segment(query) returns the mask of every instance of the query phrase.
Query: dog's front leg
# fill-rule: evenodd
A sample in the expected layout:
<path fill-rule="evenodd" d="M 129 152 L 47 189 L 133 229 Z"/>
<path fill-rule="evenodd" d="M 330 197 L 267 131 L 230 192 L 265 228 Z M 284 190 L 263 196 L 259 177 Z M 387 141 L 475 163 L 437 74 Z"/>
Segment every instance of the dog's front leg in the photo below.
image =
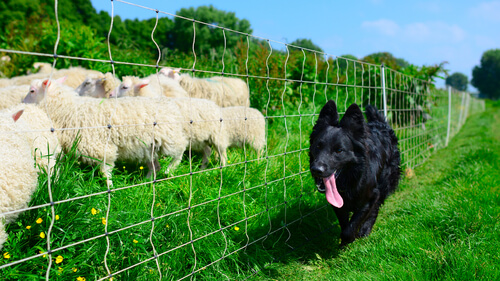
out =
<path fill-rule="evenodd" d="M 353 242 L 359 236 L 358 232 L 366 220 L 374 210 L 377 204 L 380 194 L 376 188 L 373 192 L 369 202 L 364 205 L 359 211 L 354 212 L 344 232 L 343 229 L 341 236 L 343 245 Z"/>
<path fill-rule="evenodd" d="M 349 212 L 342 208 L 338 208 L 334 207 L 333 208 L 338 219 L 341 230 L 341 246 L 344 246 L 354 240 L 354 233 L 350 230 L 349 223 Z"/>

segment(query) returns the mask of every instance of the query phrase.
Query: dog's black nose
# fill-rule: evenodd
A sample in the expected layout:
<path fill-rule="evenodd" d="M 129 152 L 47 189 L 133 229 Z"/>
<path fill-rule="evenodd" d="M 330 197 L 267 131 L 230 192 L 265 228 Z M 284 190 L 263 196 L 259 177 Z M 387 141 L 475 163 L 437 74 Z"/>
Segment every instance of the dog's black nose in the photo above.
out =
<path fill-rule="evenodd" d="M 326 169 L 326 167 L 325 165 L 317 164 L 312 166 L 311 167 L 310 169 L 313 176 L 320 177 L 322 176 Z"/>

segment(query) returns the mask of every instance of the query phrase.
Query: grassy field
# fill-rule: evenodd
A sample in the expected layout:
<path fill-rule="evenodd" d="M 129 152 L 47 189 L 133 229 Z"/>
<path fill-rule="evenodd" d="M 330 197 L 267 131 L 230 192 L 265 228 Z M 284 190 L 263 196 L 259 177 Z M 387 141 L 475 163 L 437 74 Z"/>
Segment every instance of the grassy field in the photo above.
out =
<path fill-rule="evenodd" d="M 267 267 L 254 279 L 281 280 L 500 280 L 500 274 L 500 184 L 499 174 L 500 166 L 500 103 L 489 107 L 486 112 L 470 117 L 462 129 L 448 146 L 430 157 L 426 163 L 415 170 L 415 177 L 403 179 L 398 191 L 386 201 L 371 235 L 367 238 L 358 240 L 344 250 L 337 249 L 338 227 L 334 226 L 316 238 L 313 242 L 290 255 Z M 323 226 L 329 227 L 326 221 Z"/>
<path fill-rule="evenodd" d="M 97 172 L 98 168 L 80 164 L 74 150 L 57 161 L 58 179 L 42 174 L 39 178 L 39 187 L 29 205 L 34 209 L 22 213 L 17 221 L 7 226 L 9 237 L 1 252 L 0 271 L 5 280 L 43 280 L 49 270 L 51 280 L 101 279 L 108 276 L 108 268 L 115 280 L 155 280 L 162 276 L 162 280 L 193 279 L 209 280 L 232 279 L 335 279 L 338 275 L 352 280 L 407 276 L 417 279 L 439 278 L 447 267 L 465 272 L 456 274 L 495 274 L 495 259 L 493 228 L 482 228 L 498 218 L 498 207 L 489 200 L 496 210 L 464 200 L 471 197 L 491 196 L 491 188 L 469 191 L 462 182 L 478 185 L 488 178 L 491 185 L 496 180 L 491 176 L 499 165 L 481 165 L 482 157 L 474 155 L 475 167 L 468 167 L 464 154 L 481 151 L 490 158 L 498 156 L 498 149 L 492 144 L 487 145 L 491 131 L 500 121 L 492 109 L 480 117 L 474 117 L 448 147 L 432 157 L 429 163 L 417 170 L 415 178 L 403 181 L 400 189 L 385 205 L 372 237 L 356 242 L 347 250 L 339 251 L 339 229 L 333 210 L 325 204 L 324 196 L 316 191 L 308 170 L 308 138 L 318 107 L 312 108 L 310 103 L 285 112 L 279 108 L 268 119 L 268 138 L 267 149 L 263 159 L 257 160 L 257 153 L 249 149 L 232 149 L 228 152 L 229 166 L 221 168 L 213 155 L 207 171 L 200 171 L 201 155 L 195 152 L 191 162 L 185 159 L 172 176 L 159 171 L 156 184 L 145 178 L 146 168 L 135 164 L 119 163 L 114 171 L 114 186 L 108 194 L 104 178 Z M 475 260 L 475 252 L 468 249 L 479 249 L 488 258 Z M 422 150 L 427 153 L 429 148 L 424 137 Z M 405 135 L 420 134 L 420 130 L 413 129 Z M 318 94 L 316 104 L 323 104 L 322 96 Z M 471 181 L 480 174 L 491 175 Z M 49 189 L 55 203 L 51 208 Z M 161 159 L 164 168 L 170 159 Z M 49 241 L 52 254 L 47 254 Z M 462 214 L 461 208 L 472 212 Z M 388 260 L 374 259 L 381 256 Z M 486 250 L 492 250 L 489 258 Z M 449 193 L 458 194 L 450 198 Z"/>

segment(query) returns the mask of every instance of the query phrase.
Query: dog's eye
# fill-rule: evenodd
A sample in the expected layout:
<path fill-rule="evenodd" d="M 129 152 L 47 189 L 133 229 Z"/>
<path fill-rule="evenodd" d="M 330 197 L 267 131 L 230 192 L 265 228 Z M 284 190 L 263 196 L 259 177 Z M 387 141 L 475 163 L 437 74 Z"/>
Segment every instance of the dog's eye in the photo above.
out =
<path fill-rule="evenodd" d="M 334 152 L 339 153 L 340 153 L 344 151 L 340 148 L 339 148 Z"/>

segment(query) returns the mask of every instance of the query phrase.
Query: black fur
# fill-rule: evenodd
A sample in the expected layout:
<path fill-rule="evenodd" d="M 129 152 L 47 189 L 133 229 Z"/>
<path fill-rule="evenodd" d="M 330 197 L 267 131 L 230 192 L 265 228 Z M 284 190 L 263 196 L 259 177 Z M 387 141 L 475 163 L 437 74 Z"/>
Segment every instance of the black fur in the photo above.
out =
<path fill-rule="evenodd" d="M 344 203 L 341 208 L 333 207 L 341 228 L 341 244 L 345 245 L 352 242 L 357 238 L 369 235 L 378 215 L 379 209 L 388 195 L 392 193 L 397 187 L 401 172 L 400 167 L 400 155 L 397 145 L 397 138 L 383 116 L 379 114 L 376 107 L 368 105 L 366 108 L 367 124 L 358 105 L 353 104 L 348 108 L 340 123 L 335 102 L 330 100 L 322 109 L 310 137 L 310 147 L 309 151 L 311 172 L 319 191 L 324 193 L 325 189 L 323 179 L 335 173 L 336 182 L 338 193 L 342 196 Z"/>

